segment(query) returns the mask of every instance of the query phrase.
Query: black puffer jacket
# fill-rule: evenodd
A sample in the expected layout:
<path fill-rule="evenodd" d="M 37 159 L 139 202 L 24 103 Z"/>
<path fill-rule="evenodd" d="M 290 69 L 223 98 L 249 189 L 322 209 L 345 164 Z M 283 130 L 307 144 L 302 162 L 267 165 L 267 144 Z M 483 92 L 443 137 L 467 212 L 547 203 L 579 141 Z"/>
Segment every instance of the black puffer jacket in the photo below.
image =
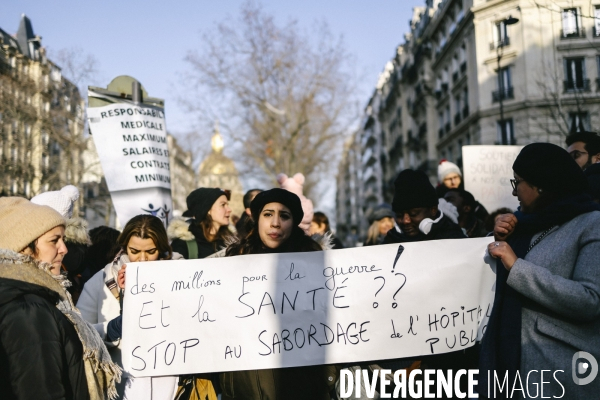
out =
<path fill-rule="evenodd" d="M 5 399 L 75 399 L 89 399 L 89 395 L 85 373 L 83 358 L 83 347 L 72 324 L 55 306 L 59 298 L 58 293 L 48 288 L 17 280 L 0 278 L 0 398 Z"/>

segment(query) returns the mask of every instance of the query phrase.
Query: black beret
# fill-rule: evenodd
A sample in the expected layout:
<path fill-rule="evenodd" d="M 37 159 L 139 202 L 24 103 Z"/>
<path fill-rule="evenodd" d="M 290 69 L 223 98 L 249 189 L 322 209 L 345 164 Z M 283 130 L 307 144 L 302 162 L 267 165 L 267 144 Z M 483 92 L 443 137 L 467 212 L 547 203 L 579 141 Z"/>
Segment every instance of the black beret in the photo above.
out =
<path fill-rule="evenodd" d="M 554 144 L 548 143 L 532 143 L 524 147 L 518 155 L 513 165 L 514 172 L 527 182 L 541 189 L 553 194 L 561 196 L 566 195 L 584 193 L 587 189 L 587 181 L 583 172 L 574 160 L 565 149 Z"/>
<path fill-rule="evenodd" d="M 289 208 L 295 225 L 300 224 L 304 216 L 304 214 L 300 199 L 297 195 L 284 189 L 276 188 L 263 191 L 257 194 L 251 203 L 250 207 L 252 216 L 255 222 L 258 222 L 259 216 L 265 205 L 271 203 L 279 203 Z"/>
<path fill-rule="evenodd" d="M 198 188 L 190 193 L 186 198 L 186 202 L 188 209 L 182 215 L 185 217 L 194 217 L 198 222 L 204 219 L 212 207 L 212 206 L 220 196 L 225 195 L 229 201 L 230 197 L 230 191 L 217 188 Z"/>
<path fill-rule="evenodd" d="M 403 211 L 414 208 L 438 206 L 438 197 L 435 190 L 426 174 L 422 171 L 418 170 L 406 169 L 399 174 L 394 183 L 395 188 L 392 209 L 398 214 Z"/>

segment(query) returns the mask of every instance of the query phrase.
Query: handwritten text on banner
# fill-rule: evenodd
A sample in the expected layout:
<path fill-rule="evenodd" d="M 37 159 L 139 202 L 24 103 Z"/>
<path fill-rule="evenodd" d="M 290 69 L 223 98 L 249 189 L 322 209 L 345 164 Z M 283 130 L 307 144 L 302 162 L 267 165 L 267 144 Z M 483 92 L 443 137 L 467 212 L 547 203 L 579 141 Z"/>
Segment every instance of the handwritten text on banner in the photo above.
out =
<path fill-rule="evenodd" d="M 123 357 L 125 369 L 135 376 L 178 375 L 192 373 L 286 367 L 397 358 L 456 351 L 473 345 L 484 329 L 491 309 L 495 276 L 484 260 L 485 248 L 492 238 L 481 238 L 413 243 L 302 253 L 250 255 L 200 260 L 133 263 L 128 265 L 124 302 Z"/>

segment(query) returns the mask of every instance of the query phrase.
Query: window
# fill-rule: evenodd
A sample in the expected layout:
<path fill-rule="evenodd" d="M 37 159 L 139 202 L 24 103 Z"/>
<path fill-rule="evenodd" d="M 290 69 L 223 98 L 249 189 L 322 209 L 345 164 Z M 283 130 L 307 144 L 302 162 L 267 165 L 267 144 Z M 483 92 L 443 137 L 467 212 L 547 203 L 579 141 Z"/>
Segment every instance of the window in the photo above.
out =
<path fill-rule="evenodd" d="M 595 6 L 594 13 L 594 18 L 595 16 L 594 23 L 594 36 L 600 36 L 600 6 Z"/>
<path fill-rule="evenodd" d="M 565 80 L 564 84 L 565 88 L 565 91 L 589 90 L 589 80 L 586 79 L 585 62 L 585 58 L 566 58 L 565 61 Z"/>
<path fill-rule="evenodd" d="M 501 99 L 510 99 L 514 98 L 514 94 L 512 85 L 511 72 L 510 67 L 507 67 L 499 69 L 497 77 L 497 84 L 498 90 L 492 94 L 493 102 L 497 102 Z"/>
<path fill-rule="evenodd" d="M 589 114 L 586 112 L 577 112 L 573 113 L 569 113 L 570 129 L 570 133 L 585 131 L 589 131 L 590 129 L 589 118 Z"/>
<path fill-rule="evenodd" d="M 495 44 L 494 48 L 509 45 L 509 38 L 508 34 L 507 25 L 504 20 L 496 23 L 494 29 L 494 44 Z"/>
<path fill-rule="evenodd" d="M 582 37 L 584 36 L 581 18 L 581 11 L 577 8 L 570 8 L 568 9 L 563 9 L 562 16 L 563 21 L 562 24 L 562 38 L 577 37 Z"/>
<path fill-rule="evenodd" d="M 497 138 L 498 136 L 497 144 L 508 145 L 512 145 L 516 144 L 514 133 L 514 127 L 512 119 L 506 119 L 502 121 L 497 121 Z"/>
<path fill-rule="evenodd" d="M 466 145 L 470 145 L 471 143 L 471 136 L 472 135 L 468 134 L 466 136 Z"/>

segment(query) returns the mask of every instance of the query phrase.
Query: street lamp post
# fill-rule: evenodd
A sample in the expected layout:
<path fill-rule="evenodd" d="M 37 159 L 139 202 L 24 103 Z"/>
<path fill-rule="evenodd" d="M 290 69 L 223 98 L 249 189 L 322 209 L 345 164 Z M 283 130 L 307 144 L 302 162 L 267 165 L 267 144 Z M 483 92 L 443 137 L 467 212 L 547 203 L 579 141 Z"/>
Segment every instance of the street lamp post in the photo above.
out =
<path fill-rule="evenodd" d="M 509 144 L 508 139 L 506 133 L 506 125 L 504 120 L 503 99 L 505 95 L 504 80 L 501 75 L 501 66 L 500 62 L 503 55 L 503 49 L 506 43 L 506 34 L 503 39 L 499 40 L 496 47 L 497 53 L 497 63 L 498 85 L 499 93 L 498 100 L 499 98 L 500 116 L 501 142 L 504 145 Z M 509 16 L 509 17 L 499 22 L 505 26 L 512 25 L 518 23 L 519 19 Z"/>

